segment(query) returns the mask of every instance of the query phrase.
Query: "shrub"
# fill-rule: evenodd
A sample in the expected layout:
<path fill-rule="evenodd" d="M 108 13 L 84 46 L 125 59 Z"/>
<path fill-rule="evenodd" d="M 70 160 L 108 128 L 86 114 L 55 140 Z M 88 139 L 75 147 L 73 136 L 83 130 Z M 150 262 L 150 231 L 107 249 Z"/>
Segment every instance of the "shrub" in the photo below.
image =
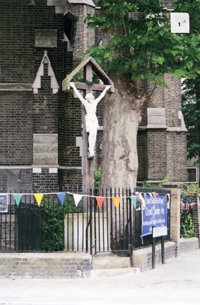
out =
<path fill-rule="evenodd" d="M 187 210 L 183 210 L 181 214 L 181 237 L 187 238 L 194 237 L 195 235 L 194 225 L 193 218 L 193 211 L 191 208 Z"/>
<path fill-rule="evenodd" d="M 60 251 L 64 250 L 64 220 L 65 214 L 70 213 L 78 213 L 82 211 L 82 207 L 81 203 L 76 207 L 73 200 L 72 196 L 66 196 L 65 201 L 63 205 L 59 202 L 57 198 L 49 197 L 45 202 L 43 208 L 43 223 L 42 227 L 43 239 L 43 250 L 48 252 L 53 251 Z"/>

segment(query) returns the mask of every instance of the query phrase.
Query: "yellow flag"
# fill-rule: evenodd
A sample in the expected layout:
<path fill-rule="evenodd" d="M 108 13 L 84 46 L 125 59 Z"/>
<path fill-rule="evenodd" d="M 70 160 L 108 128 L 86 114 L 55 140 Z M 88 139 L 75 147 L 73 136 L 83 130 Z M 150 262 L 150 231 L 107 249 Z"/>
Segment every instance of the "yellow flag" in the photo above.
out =
<path fill-rule="evenodd" d="M 113 200 L 113 202 L 116 208 L 118 208 L 119 207 L 120 199 L 119 197 L 114 197 Z"/>
<path fill-rule="evenodd" d="M 36 200 L 39 207 L 40 207 L 42 199 L 43 199 L 44 194 L 34 194 L 34 196 Z"/>

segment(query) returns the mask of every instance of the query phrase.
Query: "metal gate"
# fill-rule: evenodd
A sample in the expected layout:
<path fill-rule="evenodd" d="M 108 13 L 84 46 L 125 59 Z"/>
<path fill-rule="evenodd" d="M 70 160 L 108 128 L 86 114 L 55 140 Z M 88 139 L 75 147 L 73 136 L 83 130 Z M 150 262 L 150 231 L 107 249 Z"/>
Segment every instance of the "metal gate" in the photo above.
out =
<path fill-rule="evenodd" d="M 42 237 L 43 211 L 43 207 L 39 207 L 35 204 L 31 204 L 27 205 L 26 203 L 23 203 L 19 205 L 21 206 L 16 208 L 17 230 L 17 239 L 16 237 L 17 245 L 17 250 L 20 251 L 41 251 L 42 249 Z"/>
<path fill-rule="evenodd" d="M 8 211 L 0 214 L 0 251 L 3 252 L 41 251 L 42 247 L 42 233 L 43 211 L 43 207 L 39 207 L 34 204 L 26 202 L 22 202 L 18 208 L 15 203 L 11 195 L 8 198 Z M 28 199 L 25 196 L 25 201 Z"/>

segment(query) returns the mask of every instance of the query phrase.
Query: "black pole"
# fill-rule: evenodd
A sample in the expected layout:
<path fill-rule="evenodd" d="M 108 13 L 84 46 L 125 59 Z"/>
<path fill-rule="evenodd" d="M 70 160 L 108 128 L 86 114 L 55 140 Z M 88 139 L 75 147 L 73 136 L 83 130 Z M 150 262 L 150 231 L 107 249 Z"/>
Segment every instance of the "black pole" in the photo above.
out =
<path fill-rule="evenodd" d="M 162 264 L 166 263 L 165 262 L 165 256 L 164 241 L 164 236 L 161 236 L 161 254 Z"/>
<path fill-rule="evenodd" d="M 153 237 L 154 235 L 154 227 L 152 227 L 152 269 L 155 269 L 155 251 L 156 253 L 155 248 L 155 238 Z"/>

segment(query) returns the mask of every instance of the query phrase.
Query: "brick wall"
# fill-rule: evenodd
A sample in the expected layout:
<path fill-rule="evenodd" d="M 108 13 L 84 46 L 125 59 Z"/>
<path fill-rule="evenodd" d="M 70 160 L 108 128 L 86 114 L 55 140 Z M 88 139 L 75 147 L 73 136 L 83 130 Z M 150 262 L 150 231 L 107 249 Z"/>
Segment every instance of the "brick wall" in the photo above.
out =
<path fill-rule="evenodd" d="M 82 123 L 80 102 L 70 94 L 63 93 L 60 89 L 58 94 L 52 94 L 51 80 L 46 71 L 41 78 L 41 87 L 36 95 L 32 93 L 32 86 L 46 49 L 57 81 L 61 89 L 62 81 L 82 57 L 84 52 L 95 40 L 95 31 L 87 28 L 83 20 L 87 13 L 94 13 L 95 7 L 82 4 L 68 4 L 64 1 L 52 1 L 38 0 L 32 6 L 30 0 L 1 0 L 0 5 L 0 47 L 1 51 L 0 64 L 0 101 L 2 108 L 0 119 L 1 128 L 0 147 L 0 166 L 29 166 L 29 172 L 31 172 L 34 157 L 33 140 L 35 134 L 53 134 L 58 136 L 58 159 L 53 166 L 62 166 L 62 174 L 58 180 L 62 188 L 72 182 L 81 180 L 81 164 L 80 149 L 77 145 L 77 137 L 81 137 L 82 131 Z M 171 137 L 171 132 L 166 132 L 147 130 L 142 129 L 138 137 L 139 159 L 139 180 L 153 179 L 151 180 L 161 179 L 169 173 L 175 180 L 186 180 L 186 172 L 183 168 L 186 149 L 185 135 L 175 132 Z M 180 126 L 181 122 L 177 114 L 180 109 L 180 82 L 174 80 L 170 75 L 165 76 L 168 85 L 168 89 L 159 88 L 148 107 L 165 107 L 167 126 L 173 127 Z M 67 11 L 71 12 L 77 19 L 76 35 L 73 47 L 64 38 L 64 15 Z M 99 132 L 97 147 L 99 153 L 96 161 L 99 165 L 101 161 L 101 144 L 102 132 Z M 10 176 L 4 175 L 0 180 L 4 189 L 8 185 L 14 185 L 14 180 L 9 182 Z M 142 111 L 143 118 L 141 124 L 147 127 L 147 112 L 145 107 Z M 102 109 L 98 109 L 99 122 L 102 126 Z M 47 175 L 46 182 L 42 173 L 41 184 L 49 183 L 49 175 Z M 44 168 L 48 164 L 33 164 Z M 166 147 L 168 157 L 166 158 Z M 36 185 L 34 181 L 34 190 Z"/>
<path fill-rule="evenodd" d="M 77 188 L 79 191 L 79 193 L 82 186 L 82 169 L 72 169 L 74 168 L 66 169 L 61 167 L 59 170 L 59 184 L 60 190 L 71 190 L 72 187 Z"/>
<path fill-rule="evenodd" d="M 0 193 L 11 192 L 26 192 L 24 191 L 30 192 L 32 189 L 32 169 L 28 168 L 13 168 L 5 167 L 0 169 Z"/>
<path fill-rule="evenodd" d="M 162 180 L 166 175 L 166 138 L 164 133 L 160 130 L 149 130 L 147 134 L 147 148 L 148 168 L 148 180 Z"/>
<path fill-rule="evenodd" d="M 180 243 L 179 254 L 181 254 L 185 253 L 199 249 L 199 242 L 198 238 L 194 237 L 195 238 L 190 238 L 186 239 L 182 238 L 180 239 Z"/>
<path fill-rule="evenodd" d="M 170 177 L 173 181 L 188 181 L 188 178 L 186 165 L 187 159 L 186 161 L 187 153 L 187 141 L 186 136 L 187 136 L 185 131 L 181 132 L 175 132 L 167 132 L 166 139 L 167 139 L 166 148 L 166 176 Z"/>
<path fill-rule="evenodd" d="M 139 170 L 138 180 L 141 181 L 147 180 L 154 181 L 160 181 L 167 177 L 168 177 L 173 181 L 188 181 L 186 164 L 187 150 L 186 130 L 183 118 L 181 112 L 181 83 L 180 79 L 176 79 L 167 73 L 164 78 L 167 87 L 161 88 L 157 88 L 151 100 L 148 105 L 143 107 L 142 112 L 142 119 L 140 125 L 138 136 Z M 146 133 L 146 144 L 144 138 Z M 156 115 L 155 108 L 158 111 Z M 152 88 L 148 88 L 149 92 Z"/>
<path fill-rule="evenodd" d="M 35 5 L 31 5 L 30 0 L 21 0 L 17 2 L 13 0 L 2 0 L 0 4 L 0 26 L 1 28 L 0 39 L 1 56 L 0 61 L 0 101 L 2 108 L 0 119 L 1 124 L 0 155 L 0 166 L 7 166 L 22 167 L 17 169 L 12 167 L 10 170 L 16 170 L 15 175 L 27 176 L 26 173 L 22 174 L 24 166 L 29 166 L 29 183 L 24 185 L 30 188 L 31 182 L 34 190 L 56 190 L 59 188 L 58 183 L 58 174 L 49 175 L 48 165 L 46 169 L 43 164 L 37 164 L 39 159 L 34 157 L 35 151 L 33 139 L 35 135 L 47 135 L 49 134 L 58 136 L 58 159 L 56 163 L 49 166 L 80 166 L 81 160 L 79 153 L 79 149 L 76 145 L 76 136 L 81 136 L 81 113 L 79 101 L 72 98 L 68 100 L 68 96 L 60 90 L 59 94 L 52 94 L 51 79 L 48 75 L 47 70 L 47 65 L 44 63 L 44 74 L 41 78 L 41 88 L 39 88 L 38 93 L 32 94 L 32 85 L 35 79 L 45 51 L 46 50 L 57 81 L 61 89 L 62 81 L 67 73 L 71 72 L 73 63 L 73 51 L 68 51 L 68 43 L 63 39 L 64 29 L 64 12 L 57 13 L 55 6 L 47 6 L 47 0 L 41 0 L 35 1 Z M 14 189 L 19 189 L 19 185 L 17 176 L 13 179 L 6 170 L 2 170 L 3 174 L 0 179 L 0 184 L 3 190 L 10 186 Z M 76 11 L 80 15 L 85 15 L 86 11 L 93 9 L 83 5 L 72 6 L 72 10 Z M 33 165 L 41 168 L 41 176 L 39 173 L 32 175 L 33 158 L 37 163 Z M 77 39 L 82 39 L 83 35 L 83 27 L 81 27 L 82 17 L 79 18 L 79 27 Z M 88 46 L 90 38 L 85 36 Z M 63 174 L 63 181 L 59 180 L 62 186 L 65 179 Z M 83 48 L 83 42 L 80 42 L 80 47 Z"/>
<path fill-rule="evenodd" d="M 92 263 L 91 256 L 87 254 L 81 253 L 72 254 L 68 253 L 32 253 L 24 253 L 2 254 L 1 252 L 0 259 L 0 277 L 19 278 L 80 278 L 84 277 L 89 276 L 92 268 Z"/>
<path fill-rule="evenodd" d="M 78 4 L 80 5 L 71 5 L 70 8 L 71 13 L 77 17 L 78 17 L 78 19 L 76 27 L 76 34 L 74 46 L 74 57 L 76 61 L 81 59 L 82 58 L 84 53 L 95 41 L 95 33 L 94 29 L 88 29 L 86 23 L 84 22 L 84 18 L 85 18 L 87 14 L 92 14 L 95 12 L 95 8 L 90 6 L 82 5 Z"/>
<path fill-rule="evenodd" d="M 0 165 L 28 165 L 32 164 L 32 104 L 33 98 L 29 92 L 0 92 L 1 113 L 0 114 Z"/>
<path fill-rule="evenodd" d="M 45 192 L 50 193 L 57 192 L 59 191 L 58 180 L 58 176 L 57 172 L 55 173 L 51 173 L 49 172 L 49 168 L 41 168 L 41 173 L 33 173 L 33 191 L 36 192 Z"/>
<path fill-rule="evenodd" d="M 151 269 L 152 269 L 152 248 L 150 247 L 146 247 L 148 248 L 139 249 L 134 251 L 133 254 L 133 259 L 134 267 L 139 268 L 140 268 L 141 271 L 145 271 Z M 175 257 L 175 249 L 176 247 L 174 242 L 166 242 L 165 245 L 165 258 L 166 260 L 170 258 Z M 161 264 L 161 245 L 156 245 L 156 249 L 155 264 Z"/>
<path fill-rule="evenodd" d="M 138 160 L 139 164 L 138 175 L 138 181 L 147 181 L 148 179 L 147 174 L 148 176 L 148 170 L 147 172 L 148 164 L 148 160 L 146 152 L 147 152 L 147 134 L 146 130 L 139 130 L 138 133 L 137 143 L 138 147 Z"/>
<path fill-rule="evenodd" d="M 151 247 L 147 247 L 142 249 L 134 250 L 133 255 L 133 259 L 134 267 L 138 268 L 142 271 L 144 271 L 152 269 L 152 249 Z M 199 248 L 198 243 L 198 239 L 196 238 L 192 238 L 188 239 L 181 239 L 180 242 L 179 255 L 192 251 L 196 250 Z M 176 243 L 171 241 L 169 242 L 165 242 L 164 246 L 165 252 L 165 261 L 166 261 L 171 258 L 175 258 L 177 253 L 176 252 Z M 157 246 L 156 244 L 155 261 L 155 267 L 161 264 L 162 263 L 161 254 L 161 246 L 159 243 Z"/>
<path fill-rule="evenodd" d="M 81 253 L 13 253 L 11 254 L 7 253 L 1 253 L 0 258 L 0 278 L 50 278 L 82 278 L 90 276 L 93 267 L 92 258 L 89 254 Z M 134 268 L 140 268 L 141 271 L 152 269 L 152 251 L 151 247 L 135 250 L 134 249 L 133 256 Z M 187 240 L 182 240 L 181 243 L 182 254 L 186 252 L 198 249 L 198 240 L 194 238 Z M 165 242 L 165 260 L 175 257 L 176 249 L 174 242 Z M 156 245 L 156 259 L 155 266 L 160 265 L 161 263 L 161 249 L 160 245 Z"/>
<path fill-rule="evenodd" d="M 77 147 L 76 146 L 76 137 L 80 137 L 82 133 L 82 123 L 81 104 L 79 100 L 72 97 L 70 92 L 65 101 L 64 119 L 65 129 L 65 146 L 62 165 L 69 166 L 81 166 L 81 161 L 79 148 Z"/>

